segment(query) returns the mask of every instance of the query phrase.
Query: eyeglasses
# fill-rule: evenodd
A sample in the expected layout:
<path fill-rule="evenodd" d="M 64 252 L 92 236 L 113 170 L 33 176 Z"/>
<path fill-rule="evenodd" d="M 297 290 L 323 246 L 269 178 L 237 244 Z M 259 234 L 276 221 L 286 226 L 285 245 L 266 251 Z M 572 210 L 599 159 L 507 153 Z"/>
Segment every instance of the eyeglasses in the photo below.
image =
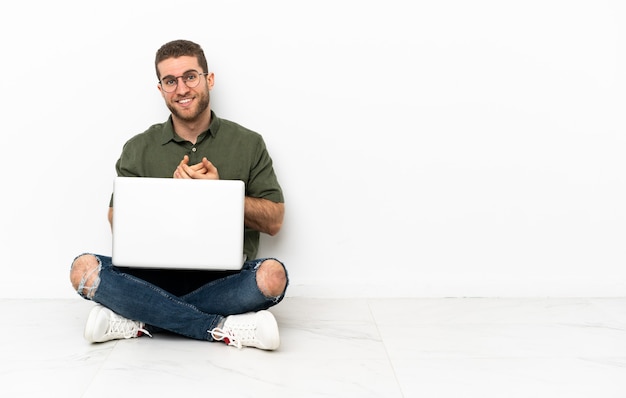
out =
<path fill-rule="evenodd" d="M 197 87 L 200 81 L 199 77 L 208 75 L 208 73 L 200 73 L 194 70 L 192 70 L 187 72 L 181 76 L 173 77 L 175 76 L 167 76 L 158 81 L 165 92 L 170 93 L 175 91 L 178 85 L 178 79 L 181 78 L 185 85 L 189 88 Z"/>

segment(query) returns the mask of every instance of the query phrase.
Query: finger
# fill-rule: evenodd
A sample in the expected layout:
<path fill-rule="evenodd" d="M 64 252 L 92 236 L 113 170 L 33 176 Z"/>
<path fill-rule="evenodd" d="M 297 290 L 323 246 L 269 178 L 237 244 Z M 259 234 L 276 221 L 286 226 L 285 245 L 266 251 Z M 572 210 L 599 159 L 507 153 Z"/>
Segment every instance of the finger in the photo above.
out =
<path fill-rule="evenodd" d="M 196 171 L 200 171 L 204 169 L 204 172 L 206 172 L 206 168 L 204 164 L 202 163 L 197 163 L 197 164 L 190 166 L 189 166 L 192 170 Z"/>
<path fill-rule="evenodd" d="M 187 165 L 183 164 L 178 167 L 177 168 L 175 172 L 178 178 L 189 179 L 193 177 L 188 173 L 191 171 Z"/>
<path fill-rule="evenodd" d="M 214 164 L 209 161 L 205 159 L 206 161 L 205 168 L 206 166 L 208 170 L 207 174 L 208 173 L 212 175 L 214 179 L 220 179 L 219 172 L 217 168 Z"/>
<path fill-rule="evenodd" d="M 183 169 L 183 165 L 184 166 L 188 165 L 189 159 L 188 155 L 184 155 L 183 159 L 181 161 L 175 170 L 173 174 L 173 178 L 189 178 L 191 177 L 184 175 L 186 174 Z"/>
<path fill-rule="evenodd" d="M 200 170 L 195 170 L 190 166 L 185 164 L 180 167 L 181 171 L 184 175 L 183 178 L 201 178 L 198 176 L 200 176 L 205 173 L 204 172 Z"/>
<path fill-rule="evenodd" d="M 216 174 L 217 174 L 217 169 L 205 156 L 202 160 L 202 162 L 203 166 L 207 169 L 207 173 Z"/>

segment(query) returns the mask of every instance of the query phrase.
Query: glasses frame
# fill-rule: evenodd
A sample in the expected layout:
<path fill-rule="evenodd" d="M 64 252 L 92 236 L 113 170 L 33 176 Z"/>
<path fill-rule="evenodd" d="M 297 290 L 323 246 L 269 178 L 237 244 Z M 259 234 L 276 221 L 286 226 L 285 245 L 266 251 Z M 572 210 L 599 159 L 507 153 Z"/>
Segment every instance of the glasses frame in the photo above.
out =
<path fill-rule="evenodd" d="M 196 70 L 187 70 L 184 75 L 178 76 L 166 76 L 158 81 L 160 85 L 164 92 L 169 93 L 175 92 L 178 87 L 178 82 L 181 78 L 186 87 L 190 88 L 194 88 L 198 86 L 200 82 L 200 77 L 209 75 L 209 72 L 201 73 Z M 196 84 L 191 87 L 184 78 L 186 74 L 192 73 L 190 72 L 195 72 L 198 76 L 198 80 Z M 163 83 L 163 79 L 170 79 L 173 78 L 176 82 L 171 91 L 168 91 L 169 87 L 168 86 L 167 90 Z"/>

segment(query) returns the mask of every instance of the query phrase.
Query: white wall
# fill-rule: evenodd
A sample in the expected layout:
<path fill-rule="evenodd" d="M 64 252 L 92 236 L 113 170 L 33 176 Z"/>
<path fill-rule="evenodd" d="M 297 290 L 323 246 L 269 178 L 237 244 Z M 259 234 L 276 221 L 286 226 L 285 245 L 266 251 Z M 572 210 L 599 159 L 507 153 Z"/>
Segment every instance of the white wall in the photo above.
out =
<path fill-rule="evenodd" d="M 68 282 L 68 267 L 74 256 L 86 250 L 110 254 L 110 235 L 106 214 L 115 162 L 126 139 L 168 116 L 156 86 L 153 59 L 156 49 L 166 41 L 185 37 L 203 45 L 216 79 L 212 105 L 217 113 L 264 134 L 286 195 L 288 211 L 282 233 L 276 238 L 265 238 L 262 253 L 275 255 L 287 262 L 292 278 L 291 296 L 623 296 L 626 291 L 626 239 L 625 32 L 626 15 L 620 2 L 595 0 L 467 1 L 252 1 L 110 1 L 93 4 L 79 0 L 31 1 L 5 4 L 0 27 L 3 145 L 0 159 L 5 187 L 1 196 L 0 297 L 76 297 Z"/>

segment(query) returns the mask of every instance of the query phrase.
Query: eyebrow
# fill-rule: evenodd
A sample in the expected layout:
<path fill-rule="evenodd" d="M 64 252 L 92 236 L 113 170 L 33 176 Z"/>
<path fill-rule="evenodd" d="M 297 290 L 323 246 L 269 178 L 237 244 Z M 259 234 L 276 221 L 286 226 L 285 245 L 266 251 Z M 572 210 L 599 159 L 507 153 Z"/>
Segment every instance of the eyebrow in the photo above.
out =
<path fill-rule="evenodd" d="M 192 72 L 201 73 L 195 69 L 190 69 L 186 71 L 181 75 L 179 76 L 184 76 L 186 74 L 190 72 Z M 172 78 L 176 76 L 170 75 L 166 75 L 161 78 L 161 80 L 163 80 L 167 78 Z"/>

